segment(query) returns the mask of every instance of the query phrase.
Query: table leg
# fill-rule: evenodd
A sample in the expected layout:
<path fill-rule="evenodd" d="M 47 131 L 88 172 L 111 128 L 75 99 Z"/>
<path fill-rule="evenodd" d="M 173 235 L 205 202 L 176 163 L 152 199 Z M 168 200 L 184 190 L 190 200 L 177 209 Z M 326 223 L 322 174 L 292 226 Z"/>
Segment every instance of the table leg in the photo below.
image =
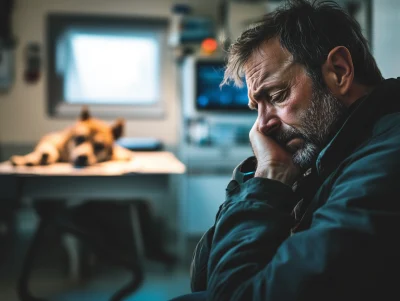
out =
<path fill-rule="evenodd" d="M 79 242 L 77 238 L 73 235 L 71 234 L 65 233 L 63 237 L 63 244 L 67 251 L 69 262 L 68 261 L 69 269 L 68 271 L 69 273 L 70 280 L 75 281 L 75 282 L 79 280 L 80 276 L 80 261 L 79 246 Z"/>

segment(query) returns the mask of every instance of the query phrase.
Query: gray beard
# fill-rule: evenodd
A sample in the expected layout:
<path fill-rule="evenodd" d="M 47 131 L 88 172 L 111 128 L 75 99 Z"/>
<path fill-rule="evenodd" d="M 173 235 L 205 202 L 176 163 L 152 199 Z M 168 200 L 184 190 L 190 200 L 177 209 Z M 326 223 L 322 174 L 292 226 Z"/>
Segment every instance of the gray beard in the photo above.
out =
<path fill-rule="evenodd" d="M 291 127 L 280 131 L 274 135 L 276 140 L 279 144 L 284 145 L 294 138 L 301 138 L 304 142 L 302 146 L 295 150 L 290 150 L 293 154 L 293 162 L 303 170 L 306 170 L 314 164 L 319 154 L 343 123 L 344 119 L 347 115 L 347 108 L 335 97 L 326 89 L 315 85 L 314 85 L 310 108 L 301 117 L 301 125 L 298 129 Z"/>

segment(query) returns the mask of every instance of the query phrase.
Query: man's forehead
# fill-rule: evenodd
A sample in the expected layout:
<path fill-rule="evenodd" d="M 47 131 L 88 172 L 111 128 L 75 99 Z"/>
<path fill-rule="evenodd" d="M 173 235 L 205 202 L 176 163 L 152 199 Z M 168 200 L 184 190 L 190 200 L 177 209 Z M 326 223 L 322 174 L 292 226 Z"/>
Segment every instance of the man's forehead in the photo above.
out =
<path fill-rule="evenodd" d="M 249 58 L 244 67 L 244 71 L 246 76 L 246 79 L 255 76 L 259 79 L 259 73 L 261 73 L 265 76 L 279 72 L 293 64 L 293 58 L 291 54 L 284 48 L 280 45 L 279 39 L 273 38 L 263 43 L 259 48 L 255 50 Z"/>

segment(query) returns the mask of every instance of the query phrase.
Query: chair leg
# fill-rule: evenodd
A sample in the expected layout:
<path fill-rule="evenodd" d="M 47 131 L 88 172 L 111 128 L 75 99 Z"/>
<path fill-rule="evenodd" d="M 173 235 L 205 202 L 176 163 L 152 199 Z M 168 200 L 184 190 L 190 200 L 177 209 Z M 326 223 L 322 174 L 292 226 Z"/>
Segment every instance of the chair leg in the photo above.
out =
<path fill-rule="evenodd" d="M 143 262 L 145 255 L 142 233 L 140 226 L 139 219 L 139 215 L 135 206 L 130 205 L 129 213 L 131 222 L 132 230 L 134 237 L 133 237 L 136 250 L 136 260 L 137 264 L 133 266 L 130 264 L 130 268 L 132 272 L 133 276 L 133 280 L 116 292 L 109 301 L 120 301 L 137 290 L 143 282 L 144 278 L 144 274 L 142 266 L 138 263 Z M 122 262 L 118 262 L 119 265 L 124 266 L 129 266 L 128 264 Z"/>
<path fill-rule="evenodd" d="M 137 258 L 135 259 L 141 262 L 144 260 L 145 256 L 145 248 L 140 221 L 140 218 L 138 210 L 136 206 L 134 205 L 130 205 L 129 208 L 129 213 L 131 224 L 131 228 L 133 235 L 133 239 L 136 250 Z"/>
<path fill-rule="evenodd" d="M 143 282 L 144 277 L 142 267 L 138 265 L 131 269 L 133 273 L 133 280 L 126 285 L 120 289 L 111 297 L 110 301 L 120 301 L 122 300 L 129 295 L 135 292 L 140 286 Z"/>
<path fill-rule="evenodd" d="M 63 244 L 67 251 L 68 256 L 69 260 L 69 265 L 68 269 L 70 280 L 74 281 L 75 282 L 79 280 L 81 275 L 80 266 L 80 259 L 79 240 L 74 235 L 67 233 L 63 236 Z"/>
<path fill-rule="evenodd" d="M 37 298 L 32 295 L 29 290 L 29 280 L 34 263 L 34 259 L 38 252 L 39 247 L 43 238 L 43 235 L 47 227 L 48 223 L 41 218 L 38 229 L 36 230 L 35 235 L 30 245 L 26 256 L 23 265 L 21 275 L 18 281 L 17 288 L 17 293 L 20 301 L 46 301 L 45 299 Z"/>

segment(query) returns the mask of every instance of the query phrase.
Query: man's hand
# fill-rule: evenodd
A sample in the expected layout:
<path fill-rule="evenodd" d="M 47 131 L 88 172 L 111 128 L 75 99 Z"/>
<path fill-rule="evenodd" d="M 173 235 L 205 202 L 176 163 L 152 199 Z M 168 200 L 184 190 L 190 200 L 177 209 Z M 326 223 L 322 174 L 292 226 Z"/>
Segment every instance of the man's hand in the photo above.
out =
<path fill-rule="evenodd" d="M 292 154 L 287 151 L 270 137 L 263 135 L 258 129 L 258 118 L 249 133 L 250 140 L 253 150 L 258 162 L 255 177 L 263 177 L 279 181 L 287 185 L 292 186 L 299 176 L 300 174 L 300 168 L 294 165 L 292 158 Z"/>

